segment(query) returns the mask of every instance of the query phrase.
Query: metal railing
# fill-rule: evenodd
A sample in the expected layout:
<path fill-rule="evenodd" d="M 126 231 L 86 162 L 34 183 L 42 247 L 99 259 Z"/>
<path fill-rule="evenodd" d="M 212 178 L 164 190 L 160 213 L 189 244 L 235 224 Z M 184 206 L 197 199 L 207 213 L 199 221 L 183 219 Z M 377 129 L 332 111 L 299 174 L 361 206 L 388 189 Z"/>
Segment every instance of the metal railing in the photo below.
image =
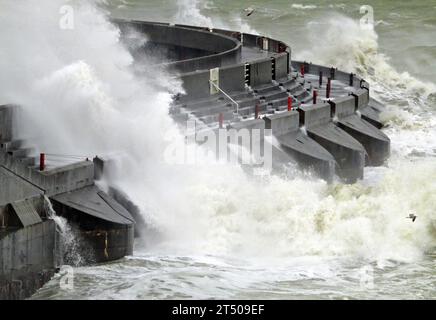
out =
<path fill-rule="evenodd" d="M 210 84 L 212 84 L 216 89 L 222 93 L 232 102 L 236 105 L 236 110 L 235 114 L 239 114 L 239 104 L 224 91 L 216 84 L 213 81 L 209 80 Z"/>

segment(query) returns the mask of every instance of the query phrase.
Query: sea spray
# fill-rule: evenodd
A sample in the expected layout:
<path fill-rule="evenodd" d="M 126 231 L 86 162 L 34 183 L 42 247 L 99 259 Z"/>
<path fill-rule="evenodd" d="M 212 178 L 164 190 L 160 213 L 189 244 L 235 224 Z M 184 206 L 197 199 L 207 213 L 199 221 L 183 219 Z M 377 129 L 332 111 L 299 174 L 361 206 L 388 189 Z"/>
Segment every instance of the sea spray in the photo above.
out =
<path fill-rule="evenodd" d="M 180 23 L 191 23 L 199 26 L 213 28 L 213 23 L 211 18 L 204 16 L 201 12 L 200 1 L 196 0 L 177 0 L 177 4 L 178 8 L 177 13 L 174 19 Z"/>
<path fill-rule="evenodd" d="M 0 96 L 23 106 L 23 128 L 30 144 L 38 149 L 59 153 L 78 154 L 116 154 L 117 158 L 109 168 L 111 172 L 108 183 L 125 192 L 141 211 L 147 223 L 160 237 L 144 250 L 150 254 L 209 255 L 232 257 L 247 257 L 260 264 L 279 264 L 282 259 L 305 256 L 332 257 L 354 257 L 371 261 L 385 261 L 390 259 L 409 261 L 422 258 L 422 254 L 435 242 L 434 234 L 429 231 L 428 224 L 433 218 L 432 209 L 435 173 L 432 163 L 396 162 L 397 156 L 390 163 L 375 186 L 365 186 L 366 181 L 350 186 L 340 184 L 328 185 L 323 181 L 299 175 L 292 179 L 271 176 L 260 181 L 246 174 L 240 167 L 234 166 L 190 165 L 174 166 L 164 162 L 162 157 L 167 145 L 166 137 L 177 144 L 185 141 L 168 114 L 172 91 L 181 89 L 179 84 L 165 74 L 149 72 L 147 77 L 141 78 L 131 73 L 133 60 L 128 51 L 121 45 L 117 28 L 106 20 L 106 16 L 90 3 L 80 1 L 75 9 L 76 29 L 67 32 L 57 29 L 59 2 L 38 1 L 38 6 L 43 8 L 34 19 L 22 21 L 22 12 L 32 16 L 35 0 L 25 3 L 12 1 L 0 11 L 1 40 L 9 43 L 2 51 L 0 82 L 3 88 Z M 411 209 L 420 217 L 414 224 L 404 218 Z M 160 84 L 156 87 L 155 78 L 160 78 Z"/>
<path fill-rule="evenodd" d="M 373 85 L 371 89 L 375 91 L 378 97 L 386 101 L 390 99 L 406 99 L 410 102 L 415 98 L 420 98 L 421 102 L 428 98 L 431 94 L 436 92 L 436 84 L 422 81 L 405 72 L 400 73 L 390 64 L 389 57 L 379 50 L 379 37 L 374 28 L 362 28 L 358 21 L 338 13 L 331 13 L 316 21 L 316 23 L 310 20 L 307 24 L 308 28 L 307 37 L 310 43 L 307 49 L 296 53 L 296 58 L 326 65 L 333 65 L 342 70 L 359 74 Z M 317 50 L 310 49 L 317 48 Z"/>
<path fill-rule="evenodd" d="M 214 169 L 205 171 L 179 167 L 179 171 L 186 172 L 185 186 L 190 192 L 179 194 L 173 190 L 179 186 L 176 177 L 182 173 L 162 174 L 168 190 L 158 201 L 175 202 L 182 208 L 173 212 L 181 218 L 172 220 L 171 211 L 173 207 L 165 202 L 161 204 L 162 211 L 142 210 L 150 225 L 161 231 L 161 238 L 141 251 L 136 250 L 135 255 L 119 262 L 75 269 L 75 276 L 80 280 L 74 292 L 61 291 L 56 281 L 49 283 L 36 298 L 117 299 L 251 299 L 255 298 L 270 299 L 434 299 L 434 260 L 422 256 L 435 242 L 434 158 L 430 156 L 434 144 L 429 123 L 421 124 L 415 115 L 424 111 L 419 98 L 417 104 L 399 103 L 394 98 L 388 107 L 397 113 L 385 119 L 394 150 L 392 158 L 385 167 L 365 169 L 365 179 L 354 185 L 333 184 L 329 186 L 320 181 L 308 181 L 304 178 L 288 181 L 274 177 L 258 185 L 234 167 L 232 173 L 221 177 L 222 171 Z M 132 197 L 146 209 L 148 197 L 143 185 L 156 182 L 143 174 L 119 180 Z M 278 23 L 266 23 L 277 29 L 279 22 L 285 25 L 285 31 L 275 37 L 286 41 L 294 48 L 301 44 L 287 38 L 299 34 L 296 26 L 301 20 L 288 15 L 281 1 L 265 3 L 265 7 L 278 3 L 284 16 Z M 366 270 L 373 270 L 374 290 L 361 286 L 361 273 Z M 208 1 L 211 7 L 220 7 L 219 16 L 209 18 L 226 20 L 228 6 L 220 6 L 216 1 Z M 166 13 L 174 2 L 160 2 L 156 4 Z M 404 90 L 390 85 L 385 91 L 395 90 L 402 102 Z M 419 156 L 409 155 L 416 144 L 426 154 Z M 257 25 L 257 18 L 249 22 L 264 35 L 266 27 Z M 346 41 L 335 44 L 341 52 L 350 49 Z M 315 48 L 316 62 L 323 62 L 323 51 Z M 339 40 L 349 31 L 345 25 L 334 38 Z M 419 216 L 415 222 L 405 218 L 411 211 Z M 144 2 L 135 1 L 140 9 L 153 1 Z M 304 24 L 316 9 L 306 11 Z M 434 122 L 434 117 L 425 111 L 423 116 Z M 344 8 L 354 4 L 341 4 L 331 6 Z M 354 41 L 359 42 L 360 33 L 354 33 Z M 320 9 L 327 4 L 314 2 Z M 233 7 L 247 4 L 235 1 Z M 310 27 L 300 33 L 306 37 Z M 119 168 L 125 168 L 123 161 L 119 161 Z M 409 40 L 400 35 L 399 42 Z M 337 54 L 335 61 L 341 62 L 341 56 Z M 191 212 L 182 209 L 186 205 Z M 300 15 L 303 10 L 294 10 Z M 351 67 L 359 61 L 353 60 Z"/>
<path fill-rule="evenodd" d="M 182 24 L 193 25 L 212 28 L 219 28 L 254 34 L 258 34 L 259 33 L 242 19 L 240 13 L 238 12 L 231 13 L 227 19 L 206 16 L 202 11 L 211 9 L 206 1 L 198 0 L 177 0 L 177 12 L 173 18 L 175 22 Z"/>
<path fill-rule="evenodd" d="M 418 79 L 407 72 L 399 72 L 392 65 L 388 56 L 379 49 L 379 36 L 374 28 L 361 28 L 359 21 L 338 13 L 330 13 L 317 20 L 307 22 L 307 36 L 309 43 L 308 48 L 295 53 L 296 59 L 304 60 L 326 65 L 332 65 L 342 70 L 357 73 L 370 83 L 371 89 L 370 95 L 383 103 L 386 107 L 385 111 L 380 114 L 381 119 L 386 126 L 385 132 L 391 138 L 393 156 L 401 157 L 418 154 L 436 156 L 436 109 L 435 104 L 436 84 Z"/>

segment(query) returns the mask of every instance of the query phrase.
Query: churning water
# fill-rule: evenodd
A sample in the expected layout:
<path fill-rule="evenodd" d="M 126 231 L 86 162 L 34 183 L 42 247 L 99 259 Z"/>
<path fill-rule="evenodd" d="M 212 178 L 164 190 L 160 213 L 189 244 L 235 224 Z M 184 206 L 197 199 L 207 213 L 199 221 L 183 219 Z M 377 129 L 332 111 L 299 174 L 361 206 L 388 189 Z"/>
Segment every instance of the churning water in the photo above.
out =
<path fill-rule="evenodd" d="M 239 298 L 327 299 L 332 298 L 436 298 L 436 260 L 433 254 L 436 240 L 436 60 L 434 37 L 436 30 L 436 1 L 416 1 L 405 4 L 394 1 L 367 1 L 374 9 L 375 29 L 361 29 L 358 2 L 290 1 L 251 1 L 256 13 L 247 18 L 244 14 L 245 2 L 220 0 L 208 1 L 147 0 L 99 1 L 97 6 L 84 1 L 72 1 L 75 11 L 75 27 L 72 31 L 59 28 L 59 9 L 63 1 L 44 0 L 23 2 L 0 0 L 0 85 L 0 102 L 13 102 L 23 105 L 21 134 L 36 148 L 47 152 L 84 155 L 109 154 L 116 159 L 111 175 L 100 184 L 111 184 L 123 189 L 140 208 L 148 224 L 144 238 L 137 241 L 134 256 L 102 265 L 75 268 L 74 290 L 61 290 L 58 274 L 32 298 L 67 299 Z M 167 143 L 184 143 L 168 113 L 171 93 L 180 89 L 180 84 L 161 71 L 150 68 L 147 77 L 139 78 L 132 71 L 132 57 L 118 42 L 118 31 L 105 19 L 109 13 L 118 17 L 168 21 L 228 28 L 272 36 L 291 44 L 294 58 L 330 65 L 361 74 L 371 83 L 373 95 L 387 106 L 383 119 L 392 142 L 392 156 L 384 168 L 366 168 L 364 180 L 353 185 L 331 184 L 301 175 L 289 180 L 276 176 L 260 179 L 248 176 L 238 167 L 212 166 L 177 166 L 165 164 L 163 157 Z M 412 212 L 419 216 L 414 223 L 404 217 Z"/>

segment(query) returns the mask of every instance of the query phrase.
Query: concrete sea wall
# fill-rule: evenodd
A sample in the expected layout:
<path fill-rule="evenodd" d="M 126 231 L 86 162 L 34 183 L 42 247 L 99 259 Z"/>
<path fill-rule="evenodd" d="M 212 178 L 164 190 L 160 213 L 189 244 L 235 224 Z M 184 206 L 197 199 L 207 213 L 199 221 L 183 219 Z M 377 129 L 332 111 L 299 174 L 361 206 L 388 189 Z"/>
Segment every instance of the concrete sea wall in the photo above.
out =
<path fill-rule="evenodd" d="M 383 126 L 379 117 L 382 107 L 371 99 L 369 84 L 357 75 L 326 66 L 291 60 L 291 48 L 283 42 L 263 36 L 227 30 L 149 22 L 114 19 L 121 30 L 121 40 L 128 45 L 144 36 L 148 39 L 144 45 L 131 46 L 133 56 L 141 63 L 141 55 L 150 52 L 165 52 L 161 66 L 183 82 L 184 92 L 175 96 L 171 112 L 176 121 L 195 120 L 198 135 L 224 128 L 232 139 L 231 132 L 235 137 L 235 143 L 239 144 L 239 132 L 271 132 L 272 136 L 262 134 L 250 143 L 259 144 L 261 149 L 271 150 L 273 169 L 278 172 L 289 164 L 298 164 L 302 169 L 311 171 L 329 182 L 337 176 L 347 183 L 354 183 L 363 177 L 365 165 L 383 165 L 390 153 L 390 139 L 379 129 Z M 49 279 L 63 261 L 62 245 L 54 221 L 48 217 L 44 207 L 44 201 L 50 200 L 56 213 L 65 218 L 81 239 L 81 249 L 93 251 L 93 262 L 107 261 L 120 258 L 133 252 L 135 217 L 139 216 L 138 210 L 122 192 L 113 189 L 108 195 L 98 188 L 94 181 L 104 176 L 105 158 L 86 159 L 66 166 L 47 168 L 38 161 L 17 137 L 13 124 L 15 105 L 0 106 L 0 299 L 11 298 L 21 299 L 29 296 Z M 140 226 L 144 226 L 144 221 L 137 219 Z M 333 83 L 333 89 L 324 85 Z"/>
<path fill-rule="evenodd" d="M 28 297 L 48 281 L 55 272 L 58 265 L 56 253 L 57 238 L 56 233 L 56 226 L 53 220 L 48 220 L 41 223 L 29 226 L 7 234 L 0 238 L 0 299 L 23 299 Z"/>
<path fill-rule="evenodd" d="M 103 167 L 99 161 L 93 162 L 88 159 L 65 166 L 48 168 L 40 165 L 30 153 L 29 149 L 23 147 L 23 140 L 15 139 L 16 133 L 12 130 L 14 112 L 19 106 L 0 106 L 0 130 L 1 134 L 0 147 L 0 299 L 22 299 L 28 297 L 50 279 L 60 265 L 69 261 L 64 259 L 70 255 L 69 250 L 77 250 L 63 245 L 63 239 L 54 221 L 49 217 L 45 207 L 47 199 L 51 201 L 56 214 L 65 218 L 70 226 L 79 251 L 87 253 L 81 259 L 88 263 L 107 261 L 118 259 L 133 253 L 134 220 L 126 208 L 95 186 L 96 166 L 101 177 Z"/>

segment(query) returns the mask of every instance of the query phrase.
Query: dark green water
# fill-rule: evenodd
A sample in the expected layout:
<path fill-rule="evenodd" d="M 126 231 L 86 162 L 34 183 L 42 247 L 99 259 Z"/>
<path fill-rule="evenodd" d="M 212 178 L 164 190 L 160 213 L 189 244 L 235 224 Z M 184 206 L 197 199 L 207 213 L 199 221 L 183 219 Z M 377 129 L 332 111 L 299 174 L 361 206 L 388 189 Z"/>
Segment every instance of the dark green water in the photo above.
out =
<path fill-rule="evenodd" d="M 249 17 L 244 16 L 245 1 L 168 1 L 120 1 L 110 0 L 108 9 L 114 16 L 128 18 L 212 26 L 268 35 L 291 44 L 295 58 L 336 66 L 345 70 L 358 72 L 370 81 L 375 96 L 388 106 L 383 118 L 386 124 L 385 132 L 392 138 L 392 158 L 385 168 L 368 168 L 364 181 L 352 186 L 326 186 L 320 182 L 274 180 L 268 186 L 220 184 L 207 179 L 208 183 L 194 186 L 186 208 L 191 214 L 183 215 L 183 219 L 167 222 L 168 216 L 156 217 L 162 227 L 179 223 L 178 228 L 160 243 L 146 246 L 139 242 L 134 256 L 112 263 L 96 266 L 75 268 L 75 290 L 59 289 L 59 274 L 32 298 L 39 299 L 153 299 L 157 298 L 318 299 L 436 299 L 436 261 L 432 252 L 436 242 L 436 97 L 436 1 L 365 1 L 374 8 L 374 29 L 362 29 L 360 8 L 363 3 L 356 1 L 251 1 L 250 5 L 257 10 Z M 419 217 L 414 224 L 403 217 L 412 209 Z M 253 199 L 252 194 L 263 194 L 259 199 Z"/>

